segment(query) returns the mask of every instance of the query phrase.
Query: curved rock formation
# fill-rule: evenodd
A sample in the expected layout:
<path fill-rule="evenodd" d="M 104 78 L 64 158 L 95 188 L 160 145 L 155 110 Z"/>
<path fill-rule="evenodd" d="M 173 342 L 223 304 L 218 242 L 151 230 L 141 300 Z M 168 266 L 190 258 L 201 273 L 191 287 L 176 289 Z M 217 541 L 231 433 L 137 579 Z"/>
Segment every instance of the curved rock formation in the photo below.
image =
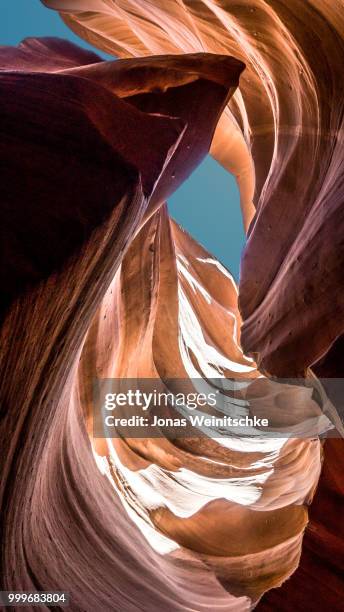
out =
<path fill-rule="evenodd" d="M 309 506 L 318 483 L 323 449 L 317 435 L 328 429 L 308 387 L 286 386 L 283 390 L 260 375 L 253 360 L 243 354 L 242 345 L 258 358 L 261 369 L 286 376 L 303 373 L 342 331 L 338 278 L 341 260 L 332 256 L 340 241 L 340 179 L 334 181 L 330 206 L 325 210 L 327 175 L 337 179 L 339 106 L 329 113 L 325 93 L 317 83 L 324 62 L 335 46 L 341 50 L 338 3 L 325 9 L 312 1 L 301 11 L 299 2 L 239 3 L 174 2 L 162 7 L 157 1 L 49 0 L 45 4 L 65 11 L 62 16 L 75 31 L 108 52 L 123 56 L 172 55 L 103 62 L 94 54 L 57 39 L 28 40 L 17 49 L 1 48 L 3 197 L 2 314 L 0 367 L 2 375 L 0 435 L 4 450 L 1 466 L 2 589 L 70 591 L 72 610 L 248 610 L 255 606 L 264 592 L 283 583 L 298 568 Z M 215 378 L 222 394 L 240 414 L 266 409 L 277 428 L 306 421 L 309 430 L 305 438 L 266 435 L 226 436 L 215 430 L 181 439 L 160 435 L 145 439 L 93 437 L 93 379 L 110 377 L 151 378 L 170 384 L 171 380 L 190 379 L 190 385 L 208 385 Z M 242 329 L 236 285 L 228 271 L 169 218 L 164 202 L 206 154 L 211 144 L 215 158 L 237 176 L 245 225 L 250 226 L 240 289 L 240 306 L 245 319 Z M 319 563 L 319 602 L 325 603 L 327 573 L 332 610 L 339 606 L 339 583 L 332 578 L 339 565 L 340 543 L 323 514 L 335 515 L 341 493 L 332 465 L 340 460 L 336 442 L 329 441 L 326 465 L 298 573 L 279 590 L 273 591 L 258 606 L 304 609 L 297 576 L 307 579 L 306 596 L 318 597 L 306 573 L 315 569 L 310 553 L 316 544 Z M 318 256 L 329 260 L 324 287 L 309 275 Z M 339 315 L 318 335 L 320 314 L 331 316 L 331 298 Z M 324 31 L 327 42 L 311 61 L 316 34 Z M 234 378 L 245 386 L 239 396 L 228 392 L 227 383 Z M 299 196 L 289 214 L 292 178 Z M 337 67 L 331 68 L 333 94 L 337 101 Z M 308 303 L 307 284 L 311 283 L 318 298 Z M 298 266 L 291 266 L 297 244 L 302 251 Z M 288 313 L 293 308 L 294 318 L 290 340 Z M 305 22 L 315 25 L 306 36 Z M 234 94 L 244 64 L 248 65 Z M 322 231 L 332 239 L 321 243 Z M 303 411 L 298 413 L 300 392 Z"/>
<path fill-rule="evenodd" d="M 255 355 L 261 370 L 280 376 L 303 376 L 309 365 L 320 359 L 343 332 L 344 325 L 343 282 L 343 199 L 343 121 L 342 66 L 344 55 L 344 16 L 342 0 L 301 2 L 297 0 L 239 1 L 231 4 L 225 0 L 188 0 L 165 3 L 155 0 L 84 0 L 43 0 L 47 6 L 58 9 L 66 23 L 79 35 L 105 51 L 123 57 L 165 53 L 188 53 L 198 51 L 232 54 L 245 62 L 246 68 L 240 86 L 219 125 L 213 145 L 214 156 L 238 177 L 246 227 L 254 214 L 253 200 L 258 211 L 250 228 L 248 244 L 243 255 L 240 288 L 240 305 L 243 317 L 242 341 L 245 351 Z M 239 125 L 245 138 L 235 129 Z M 250 152 L 255 166 L 250 162 Z"/>

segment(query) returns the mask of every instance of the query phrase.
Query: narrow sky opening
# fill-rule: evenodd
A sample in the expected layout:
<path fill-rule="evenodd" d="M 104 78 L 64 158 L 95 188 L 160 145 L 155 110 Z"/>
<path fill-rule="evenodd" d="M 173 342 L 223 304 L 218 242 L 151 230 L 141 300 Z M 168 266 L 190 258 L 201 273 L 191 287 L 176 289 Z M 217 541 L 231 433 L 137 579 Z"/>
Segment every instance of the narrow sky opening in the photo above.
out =
<path fill-rule="evenodd" d="M 234 177 L 221 167 L 209 154 L 202 163 L 192 174 L 188 180 L 184 182 L 169 200 L 168 205 L 171 216 L 181 225 L 200 243 L 216 257 L 232 274 L 237 281 L 239 277 L 240 257 L 245 241 L 245 236 L 242 222 L 239 191 Z"/>

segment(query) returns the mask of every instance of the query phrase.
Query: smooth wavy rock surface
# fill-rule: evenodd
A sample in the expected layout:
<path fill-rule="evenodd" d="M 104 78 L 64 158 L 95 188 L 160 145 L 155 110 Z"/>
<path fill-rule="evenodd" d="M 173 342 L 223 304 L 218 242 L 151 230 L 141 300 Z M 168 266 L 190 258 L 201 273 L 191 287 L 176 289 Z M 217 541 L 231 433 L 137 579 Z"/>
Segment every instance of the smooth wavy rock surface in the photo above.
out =
<path fill-rule="evenodd" d="M 296 568 L 307 515 L 304 505 L 311 497 L 320 472 L 320 446 L 318 440 L 245 442 L 186 441 L 178 445 L 169 439 L 112 441 L 90 441 L 87 435 L 90 385 L 94 374 L 161 376 L 257 376 L 253 362 L 245 358 L 239 346 L 239 318 L 236 287 L 228 272 L 169 220 L 162 202 L 208 151 L 217 120 L 244 66 L 232 58 L 199 55 L 101 63 L 92 55 L 55 39 L 25 41 L 18 49 L 2 48 L 2 118 L 3 254 L 1 264 L 3 288 L 1 342 L 1 437 L 3 448 L 1 470 L 2 588 L 26 590 L 65 590 L 71 593 L 73 609 L 137 609 L 141 604 L 152 609 L 249 609 L 266 589 L 279 583 Z"/>
<path fill-rule="evenodd" d="M 343 121 L 344 101 L 342 83 L 342 66 L 344 58 L 344 13 L 342 0 L 311 0 L 305 3 L 299 0 L 240 1 L 216 0 L 170 0 L 43 0 L 47 6 L 58 9 L 66 23 L 79 35 L 103 50 L 121 57 L 200 51 L 234 55 L 245 62 L 246 68 L 240 86 L 218 128 L 213 147 L 214 156 L 238 177 L 246 227 L 254 215 L 253 199 L 257 212 L 250 227 L 249 238 L 242 262 L 240 289 L 240 306 L 243 317 L 242 342 L 246 353 L 254 354 L 260 368 L 277 376 L 298 376 L 322 357 L 344 330 L 343 271 L 344 190 L 343 171 Z M 239 134 L 233 122 L 242 128 Z"/>
<path fill-rule="evenodd" d="M 333 124 L 314 125 L 322 94 L 316 89 L 307 43 L 298 39 L 315 10 L 313 1 L 302 13 L 299 3 L 237 4 L 205 2 L 178 3 L 50 0 L 44 4 L 64 10 L 63 17 L 74 30 L 100 48 L 120 56 L 157 56 L 102 62 L 95 55 L 55 39 L 29 40 L 16 49 L 1 48 L 4 118 L 2 156 L 5 162 L 4 255 L 13 267 L 2 266 L 2 285 L 5 289 L 1 346 L 3 416 L 0 433 L 5 450 L 2 460 L 2 577 L 3 589 L 70 590 L 73 610 L 250 610 L 267 590 L 280 585 L 298 568 L 307 514 L 320 474 L 323 450 L 317 435 L 302 439 L 196 437 L 187 439 L 92 439 L 92 378 L 119 377 L 252 379 L 252 385 L 267 384 L 240 346 L 257 355 L 261 368 L 286 375 L 302 372 L 330 345 L 333 329 L 322 336 L 322 349 L 311 326 L 300 327 L 306 311 L 298 310 L 292 329 L 308 341 L 305 350 L 296 350 L 291 371 L 284 298 L 290 290 L 300 297 L 309 275 L 284 276 L 286 285 L 275 285 L 275 278 L 288 262 L 294 241 L 301 241 L 303 220 L 313 217 L 312 187 L 320 194 L 321 171 L 315 187 L 311 172 L 333 147 Z M 228 271 L 169 218 L 164 201 L 208 152 L 211 142 L 213 155 L 238 178 L 244 222 L 250 230 L 242 271 L 240 306 L 245 319 L 242 331 L 236 286 Z M 304 587 L 309 597 L 325 603 L 328 534 L 332 535 L 336 569 L 339 561 L 338 541 L 319 510 L 310 521 L 318 528 L 319 590 Z M 331 504 L 318 503 L 332 515 L 337 511 L 340 488 L 329 465 L 321 484 L 331 495 Z M 305 609 L 305 600 L 287 580 L 288 603 L 269 594 L 279 605 Z M 313 299 L 306 310 L 310 322 L 329 312 L 330 299 L 323 300 L 324 312 Z M 329 17 L 329 39 L 337 41 L 336 24 L 341 18 L 335 2 Z M 263 299 L 268 300 L 270 315 L 251 325 Z M 340 256 L 325 277 L 335 292 Z M 330 571 L 332 610 L 338 603 L 339 588 Z M 294 413 L 294 390 L 287 391 L 285 413 Z M 330 259 L 340 230 L 323 245 Z M 339 111 L 323 108 L 319 121 L 326 111 L 339 126 Z M 309 556 L 299 570 L 306 577 L 311 566 Z M 291 183 L 298 194 L 291 214 Z M 272 229 L 267 240 L 263 230 L 268 219 Z M 335 327 L 340 334 L 340 299 Z M 331 463 L 339 461 L 337 453 L 329 453 Z M 305 227 L 304 253 L 310 238 Z M 244 64 L 248 65 L 234 94 Z M 271 413 L 276 414 L 273 395 Z"/>

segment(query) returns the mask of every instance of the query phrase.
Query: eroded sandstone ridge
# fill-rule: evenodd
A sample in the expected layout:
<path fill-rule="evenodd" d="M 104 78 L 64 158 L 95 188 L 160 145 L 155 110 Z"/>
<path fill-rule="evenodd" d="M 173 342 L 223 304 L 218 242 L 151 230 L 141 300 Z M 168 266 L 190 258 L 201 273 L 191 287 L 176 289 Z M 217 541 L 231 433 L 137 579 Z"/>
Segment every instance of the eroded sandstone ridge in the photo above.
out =
<path fill-rule="evenodd" d="M 104 63 L 97 55 L 56 39 L 29 39 L 16 48 L 0 48 L 2 237 L 1 370 L 1 588 L 8 590 L 69 590 L 72 610 L 249 610 L 257 604 L 262 609 L 340 609 L 340 526 L 337 519 L 343 490 L 340 475 L 342 441 L 330 440 L 325 443 L 325 464 L 307 528 L 308 512 L 320 475 L 323 452 L 318 434 L 301 438 L 247 437 L 92 439 L 92 384 L 95 377 L 250 380 L 258 411 L 262 397 L 272 419 L 287 421 L 293 413 L 297 422 L 295 386 L 281 394 L 260 372 L 286 376 L 303 375 L 317 383 L 314 373 L 341 377 L 338 355 L 343 329 L 342 250 L 343 209 L 341 64 L 343 54 L 341 3 L 295 2 L 182 2 L 86 0 L 46 0 L 45 5 L 60 10 L 68 26 L 100 48 L 125 59 Z M 239 294 L 230 273 L 168 217 L 165 201 L 212 147 L 213 156 L 238 178 L 244 222 L 249 236 L 243 259 Z M 310 417 L 316 405 L 307 390 L 301 390 Z M 285 583 L 260 600 L 263 593 Z"/>

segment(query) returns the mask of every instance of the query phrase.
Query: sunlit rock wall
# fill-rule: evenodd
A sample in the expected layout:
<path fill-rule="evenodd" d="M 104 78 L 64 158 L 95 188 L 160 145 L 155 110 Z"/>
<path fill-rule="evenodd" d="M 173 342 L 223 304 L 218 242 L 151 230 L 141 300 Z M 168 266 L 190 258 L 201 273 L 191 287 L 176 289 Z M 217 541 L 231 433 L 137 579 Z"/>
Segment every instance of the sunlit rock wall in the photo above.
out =
<path fill-rule="evenodd" d="M 305 609 L 305 602 L 339 609 L 340 545 L 337 515 L 342 487 L 335 472 L 341 461 L 340 440 L 325 443 L 325 467 L 300 560 L 304 530 L 321 469 L 323 449 L 317 435 L 303 439 L 186 439 L 92 439 L 92 381 L 95 376 L 178 378 L 256 378 L 260 375 L 250 353 L 264 372 L 288 376 L 304 374 L 342 332 L 341 188 L 342 106 L 338 57 L 343 54 L 340 4 L 288 3 L 138 2 L 52 0 L 44 4 L 62 10 L 63 18 L 77 33 L 107 52 L 134 59 L 102 63 L 96 55 L 55 39 L 31 40 L 16 49 L 0 49 L 3 126 L 3 226 L 1 362 L 2 519 L 2 589 L 70 590 L 72 610 L 250 610 L 267 590 L 278 586 L 257 605 L 265 609 Z M 237 177 L 244 221 L 249 237 L 243 260 L 239 298 L 232 276 L 168 217 L 164 202 L 212 147 L 213 156 Z M 293 412 L 295 390 L 288 390 L 286 411 Z M 135 57 L 169 53 L 169 57 Z"/>

